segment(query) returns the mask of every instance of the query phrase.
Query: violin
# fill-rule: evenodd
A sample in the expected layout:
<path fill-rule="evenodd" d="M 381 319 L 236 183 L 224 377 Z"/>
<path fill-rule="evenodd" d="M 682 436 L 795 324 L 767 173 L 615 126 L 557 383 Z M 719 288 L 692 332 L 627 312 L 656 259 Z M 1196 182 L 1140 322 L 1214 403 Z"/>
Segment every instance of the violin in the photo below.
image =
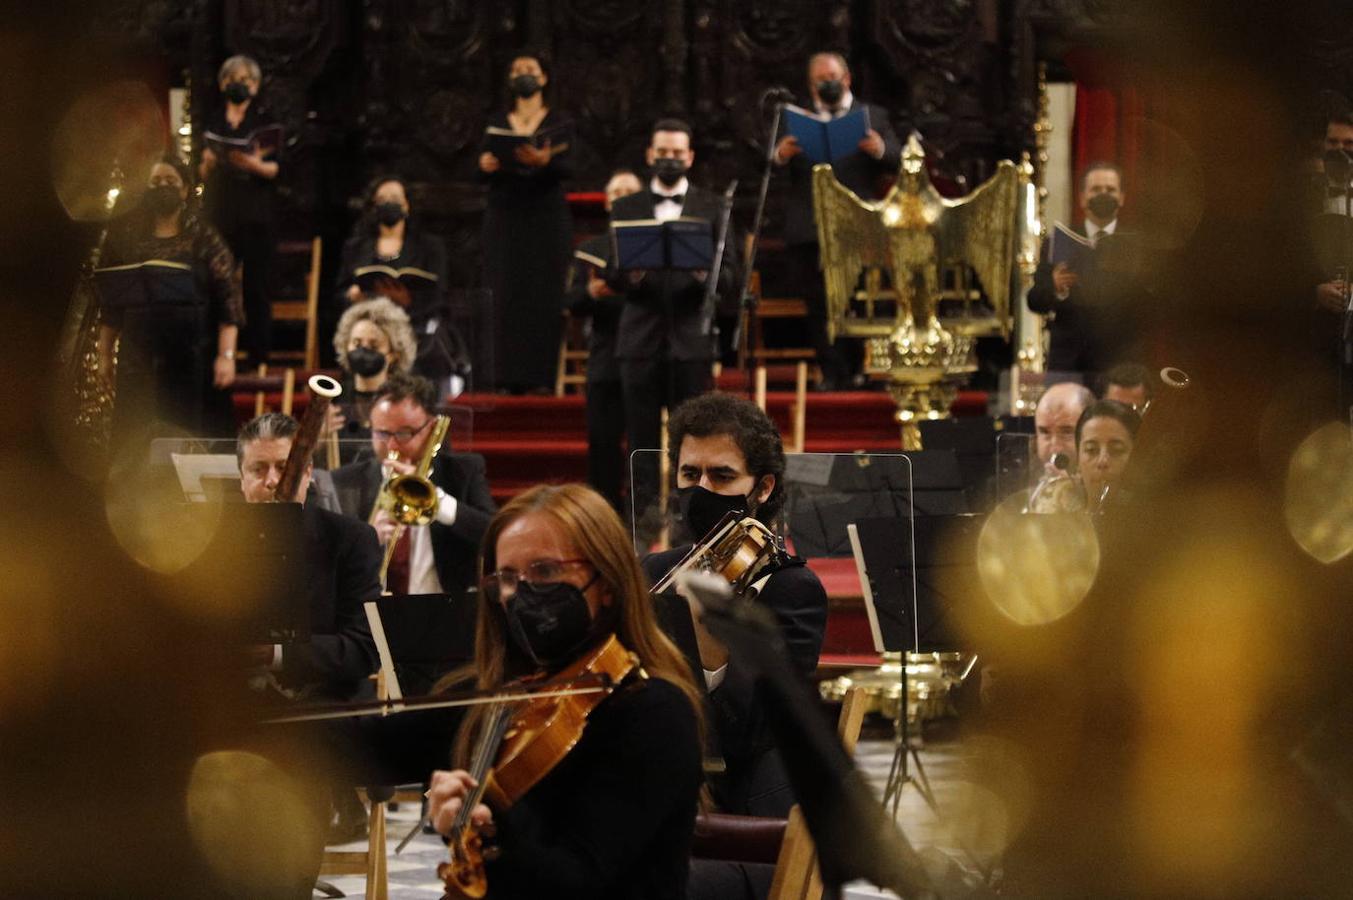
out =
<path fill-rule="evenodd" d="M 723 577 L 738 595 L 744 594 L 756 578 L 775 557 L 778 547 L 774 533 L 757 519 L 729 512 L 713 530 L 655 584 L 650 593 L 660 594 L 673 584 L 683 572 L 706 571 Z"/>
<path fill-rule="evenodd" d="M 449 833 L 449 860 L 437 866 L 445 888 L 443 900 L 481 900 L 489 890 L 484 865 L 486 855 L 483 837 L 469 819 L 474 808 L 485 799 L 498 809 L 508 809 L 560 763 L 580 740 L 589 714 L 632 673 L 646 678 L 637 657 L 612 634 L 550 680 L 552 684 L 601 680 L 606 689 L 569 693 L 551 692 L 551 696 L 491 705 L 478 736 L 468 770 L 477 785 L 465 798 Z"/>

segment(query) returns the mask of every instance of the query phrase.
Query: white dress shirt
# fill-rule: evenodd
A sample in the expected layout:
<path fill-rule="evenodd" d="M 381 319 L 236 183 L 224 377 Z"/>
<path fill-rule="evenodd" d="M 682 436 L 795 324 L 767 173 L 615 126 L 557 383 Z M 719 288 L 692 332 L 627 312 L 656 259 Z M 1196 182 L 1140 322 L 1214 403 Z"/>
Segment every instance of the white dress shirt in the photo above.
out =
<path fill-rule="evenodd" d="M 661 222 L 672 220 L 681 217 L 684 201 L 680 203 L 673 200 L 660 200 L 655 197 L 654 218 Z M 683 176 L 677 184 L 671 187 L 665 185 L 655 177 L 651 179 L 649 188 L 652 193 L 664 197 L 671 197 L 679 194 L 685 196 L 690 186 L 687 178 Z"/>
<path fill-rule="evenodd" d="M 410 526 L 409 565 L 409 594 L 438 594 L 443 592 L 435 564 L 434 550 L 429 525 Z M 457 500 L 437 487 L 439 502 L 435 522 L 449 526 L 455 522 L 457 511 Z"/>

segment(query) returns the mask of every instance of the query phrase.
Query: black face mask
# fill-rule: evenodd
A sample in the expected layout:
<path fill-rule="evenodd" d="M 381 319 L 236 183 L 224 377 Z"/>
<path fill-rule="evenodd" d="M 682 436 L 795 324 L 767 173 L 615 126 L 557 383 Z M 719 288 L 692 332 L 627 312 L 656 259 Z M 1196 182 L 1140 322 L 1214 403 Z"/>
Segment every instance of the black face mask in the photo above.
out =
<path fill-rule="evenodd" d="M 524 98 L 537 94 L 541 89 L 540 81 L 535 75 L 523 74 L 512 77 L 509 81 L 509 87 L 514 96 Z"/>
<path fill-rule="evenodd" d="M 251 98 L 251 94 L 248 85 L 240 81 L 233 81 L 228 84 L 224 90 L 224 95 L 230 102 L 238 104 L 243 103 Z"/>
<path fill-rule="evenodd" d="M 1119 208 L 1119 202 L 1117 198 L 1109 194 L 1096 194 L 1088 199 L 1087 206 L 1090 213 L 1099 219 L 1108 221 L 1114 219 Z"/>
<path fill-rule="evenodd" d="M 349 350 L 347 356 L 348 368 L 353 374 L 364 377 L 371 377 L 377 375 L 385 369 L 388 363 L 387 357 L 375 349 L 364 347 L 359 347 Z"/>
<path fill-rule="evenodd" d="M 170 185 L 159 185 L 148 189 L 145 196 L 148 209 L 157 216 L 166 216 L 177 211 L 183 202 L 178 189 Z"/>
<path fill-rule="evenodd" d="M 726 495 L 718 494 L 698 485 L 678 489 L 680 513 L 692 538 L 697 541 L 703 540 L 720 522 L 727 513 L 735 512 L 740 516 L 748 515 L 752 506 L 748 497 L 741 495 Z"/>
<path fill-rule="evenodd" d="M 602 616 L 594 623 L 583 592 L 600 576 L 594 576 L 583 589 L 568 583 L 537 585 L 522 580 L 504 607 L 508 635 L 519 651 L 539 667 L 550 668 L 570 662 L 595 638 Z"/>
<path fill-rule="evenodd" d="M 389 227 L 395 225 L 406 218 L 407 214 L 402 205 L 396 202 L 383 202 L 375 206 L 376 219 L 382 225 Z"/>
<path fill-rule="evenodd" d="M 684 161 L 672 158 L 657 158 L 652 165 L 652 171 L 661 183 L 668 187 L 673 187 L 684 177 L 688 169 Z"/>
<path fill-rule="evenodd" d="M 815 86 L 817 94 L 822 103 L 829 107 L 835 107 L 842 99 L 845 89 L 842 81 L 833 79 L 817 82 Z"/>

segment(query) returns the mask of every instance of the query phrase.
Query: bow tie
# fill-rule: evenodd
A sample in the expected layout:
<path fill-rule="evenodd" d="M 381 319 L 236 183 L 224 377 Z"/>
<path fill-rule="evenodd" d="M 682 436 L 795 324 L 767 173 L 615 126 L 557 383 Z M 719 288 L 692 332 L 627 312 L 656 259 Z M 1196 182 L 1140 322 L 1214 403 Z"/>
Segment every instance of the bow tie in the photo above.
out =
<path fill-rule="evenodd" d="M 684 204 L 685 194 L 680 194 L 666 195 L 655 192 L 650 192 L 654 200 L 655 204 L 670 201 L 679 205 Z"/>

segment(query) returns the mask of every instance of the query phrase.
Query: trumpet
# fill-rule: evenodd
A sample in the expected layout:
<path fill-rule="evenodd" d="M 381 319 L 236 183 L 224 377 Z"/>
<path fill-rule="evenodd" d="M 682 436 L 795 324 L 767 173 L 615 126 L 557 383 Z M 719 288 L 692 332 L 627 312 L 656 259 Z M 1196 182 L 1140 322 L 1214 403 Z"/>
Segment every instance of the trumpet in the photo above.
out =
<path fill-rule="evenodd" d="M 368 520 L 373 524 L 379 511 L 387 512 L 397 523 L 396 531 L 386 545 L 379 578 L 384 589 L 387 583 L 388 570 L 396 544 L 407 526 L 429 524 L 435 519 L 438 503 L 437 489 L 429 477 L 432 463 L 441 448 L 450 425 L 450 417 L 438 416 L 414 472 L 410 474 L 393 474 L 382 484 Z M 391 451 L 387 459 L 393 461 L 398 459 L 398 451 Z"/>
<path fill-rule="evenodd" d="M 1051 460 L 1057 472 L 1045 474 L 1031 491 L 1023 512 L 1027 514 L 1044 514 L 1086 511 L 1087 501 L 1084 486 L 1080 479 L 1069 471 L 1070 460 L 1065 453 L 1056 453 Z"/>

